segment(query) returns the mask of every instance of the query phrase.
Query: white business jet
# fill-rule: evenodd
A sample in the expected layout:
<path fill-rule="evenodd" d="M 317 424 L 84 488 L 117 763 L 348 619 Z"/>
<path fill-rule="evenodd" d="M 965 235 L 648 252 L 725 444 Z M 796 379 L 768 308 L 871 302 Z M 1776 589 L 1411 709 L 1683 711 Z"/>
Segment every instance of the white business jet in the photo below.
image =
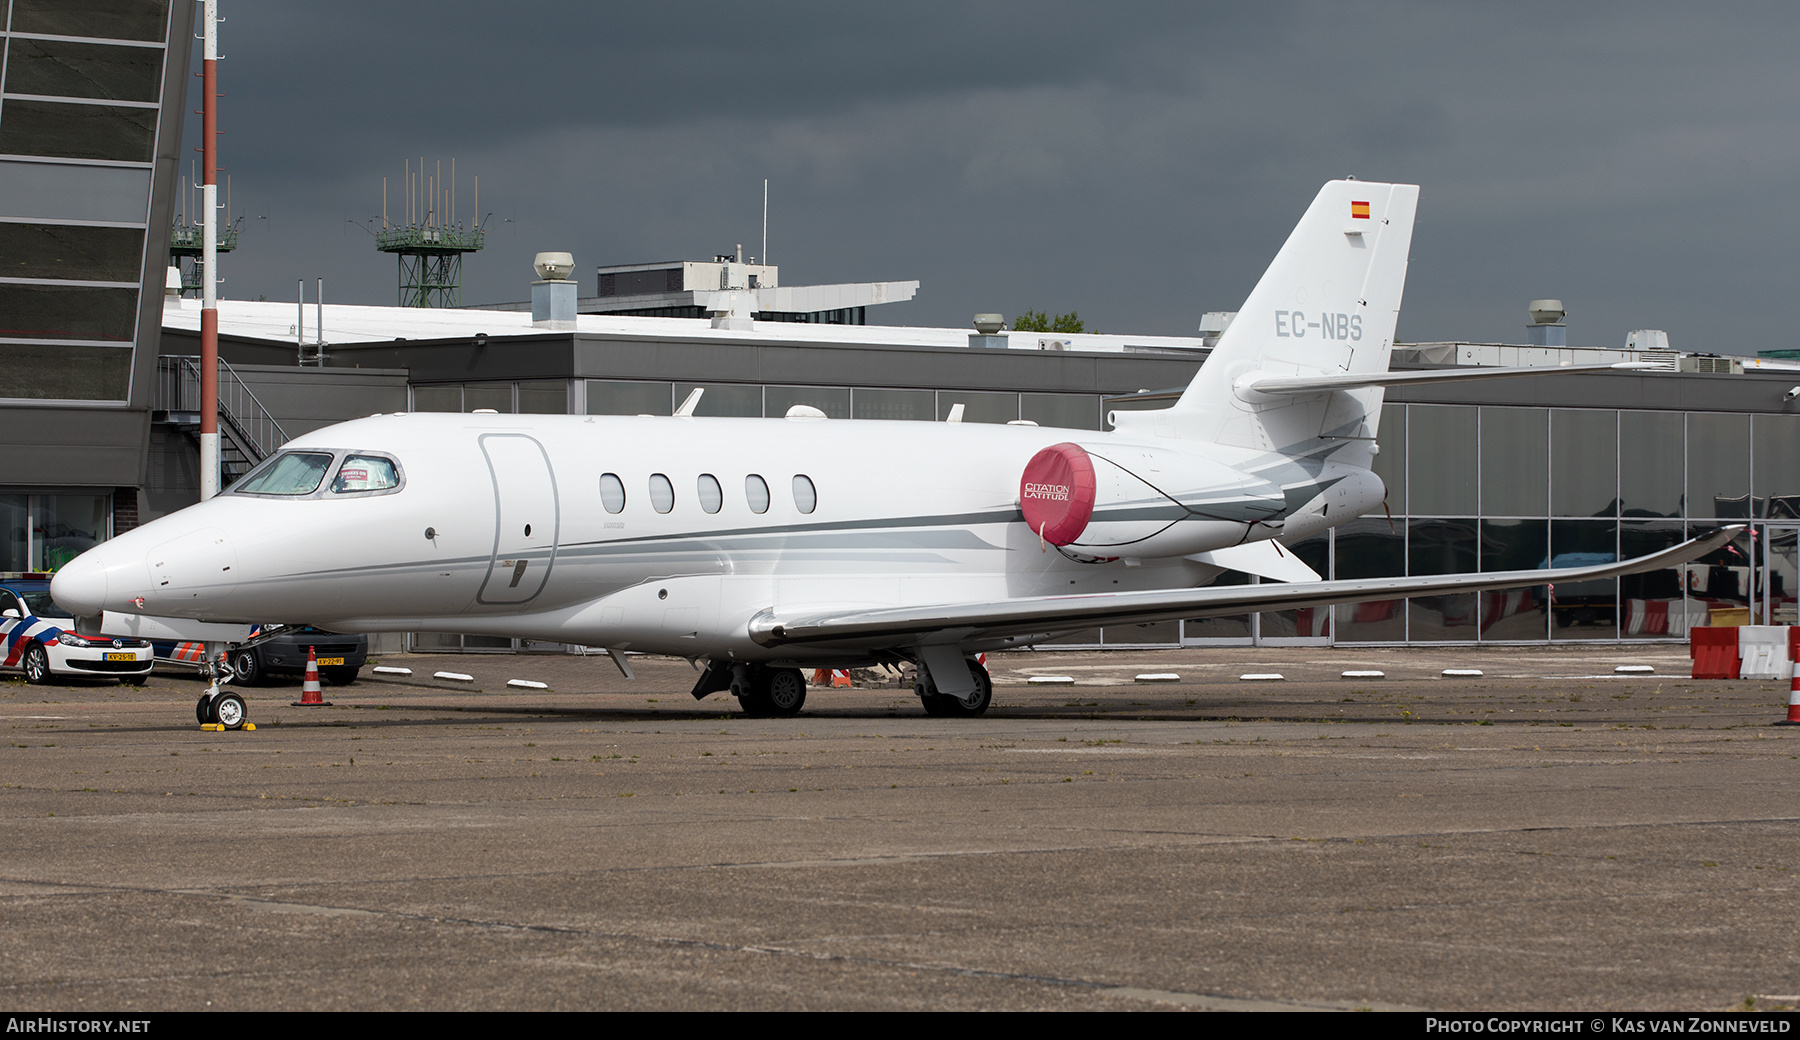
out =
<path fill-rule="evenodd" d="M 250 622 L 306 623 L 338 631 L 447 631 L 605 646 L 625 671 L 624 650 L 677 655 L 706 664 L 693 695 L 730 691 L 751 715 L 794 715 L 806 699 L 801 668 L 915 663 L 923 708 L 935 715 L 979 716 L 990 705 L 991 683 L 976 655 L 1091 627 L 1590 579 L 1670 566 L 1716 548 L 1730 531 L 1632 561 L 1564 570 L 1325 581 L 1278 546 L 1379 509 L 1386 490 L 1371 470 L 1385 385 L 1544 373 L 1544 368 L 1388 373 L 1419 189 L 1405 185 L 1336 180 L 1322 189 L 1179 402 L 1167 410 L 1115 412 L 1110 433 L 1004 425 L 830 420 L 807 408 L 769 420 L 674 417 L 398 413 L 348 422 L 298 437 L 223 494 L 100 544 L 62 569 L 52 584 L 55 600 L 110 633 L 241 642 Z M 243 700 L 213 684 L 196 714 L 229 727 L 243 723 Z M 1228 568 L 1274 579 L 1272 584 L 1207 587 Z"/>

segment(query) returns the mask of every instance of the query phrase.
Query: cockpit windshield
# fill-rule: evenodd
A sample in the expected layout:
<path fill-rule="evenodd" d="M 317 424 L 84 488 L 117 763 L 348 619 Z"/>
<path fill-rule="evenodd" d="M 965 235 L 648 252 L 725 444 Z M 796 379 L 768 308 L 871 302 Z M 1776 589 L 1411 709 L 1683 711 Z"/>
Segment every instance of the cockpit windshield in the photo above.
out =
<path fill-rule="evenodd" d="M 326 472 L 330 469 L 334 456 L 328 452 L 288 452 L 280 455 L 248 475 L 229 490 L 236 493 L 289 496 L 306 496 L 317 490 Z"/>
<path fill-rule="evenodd" d="M 353 493 L 385 490 L 397 488 L 400 482 L 397 467 L 392 460 L 381 456 L 352 454 L 347 456 L 340 467 L 330 489 L 334 493 Z"/>

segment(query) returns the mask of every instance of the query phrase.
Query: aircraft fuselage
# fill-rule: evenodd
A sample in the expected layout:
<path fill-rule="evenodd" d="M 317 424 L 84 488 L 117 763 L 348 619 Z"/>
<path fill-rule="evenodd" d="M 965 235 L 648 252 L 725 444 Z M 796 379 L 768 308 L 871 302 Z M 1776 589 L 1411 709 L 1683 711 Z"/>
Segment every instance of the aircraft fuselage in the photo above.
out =
<path fill-rule="evenodd" d="M 332 455 L 316 490 L 305 494 L 227 493 L 105 542 L 60 576 L 57 595 L 83 614 L 108 610 L 211 621 L 308 623 L 343 631 L 451 631 L 743 660 L 795 659 L 795 650 L 765 650 L 747 636 L 749 619 L 769 609 L 875 609 L 1063 594 L 1191 587 L 1211 580 L 1220 569 L 1186 556 L 1339 522 L 1380 504 L 1380 482 L 1359 466 L 1145 437 L 1021 426 L 814 419 L 742 419 L 415 413 L 373 417 L 322 429 L 285 445 L 283 451 Z M 1020 515 L 1021 474 L 1036 453 L 1059 442 L 1081 445 L 1103 472 L 1087 533 L 1060 548 L 1029 528 Z M 358 464 L 350 456 L 393 460 L 400 486 L 374 491 L 333 491 L 335 478 Z"/>

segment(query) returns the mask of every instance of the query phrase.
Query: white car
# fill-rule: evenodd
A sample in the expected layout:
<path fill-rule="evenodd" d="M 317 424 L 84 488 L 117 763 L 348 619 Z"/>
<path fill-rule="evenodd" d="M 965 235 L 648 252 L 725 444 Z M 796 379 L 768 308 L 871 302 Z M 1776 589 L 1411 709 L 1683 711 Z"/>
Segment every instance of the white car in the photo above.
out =
<path fill-rule="evenodd" d="M 36 685 L 50 682 L 53 676 L 115 678 L 129 685 L 140 686 L 149 678 L 153 664 L 153 650 L 147 640 L 106 637 L 87 638 L 76 633 L 73 619 L 52 601 L 47 580 L 16 580 L 0 586 L 0 666 L 21 669 L 27 681 Z"/>

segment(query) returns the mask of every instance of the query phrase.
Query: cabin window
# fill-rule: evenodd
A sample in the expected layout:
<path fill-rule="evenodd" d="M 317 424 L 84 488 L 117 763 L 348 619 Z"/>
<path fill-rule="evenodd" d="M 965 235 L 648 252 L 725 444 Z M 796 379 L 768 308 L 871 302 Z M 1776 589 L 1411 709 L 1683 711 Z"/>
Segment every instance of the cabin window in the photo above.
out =
<path fill-rule="evenodd" d="M 602 505 L 608 513 L 617 514 L 623 510 L 626 500 L 626 492 L 622 481 L 615 473 L 605 473 L 600 477 L 599 488 Z"/>
<path fill-rule="evenodd" d="M 697 480 L 697 495 L 702 509 L 709 514 L 718 513 L 722 507 L 723 497 L 722 488 L 718 480 L 712 474 L 701 474 Z"/>
<path fill-rule="evenodd" d="M 665 475 L 658 473 L 650 475 L 649 484 L 649 492 L 652 505 L 656 512 L 665 514 L 672 511 L 675 499 L 673 487 L 669 478 Z"/>
<path fill-rule="evenodd" d="M 745 484 L 745 492 L 749 507 L 753 513 L 760 514 L 766 513 L 770 504 L 770 493 L 767 483 L 760 475 L 752 474 L 746 477 Z"/>
<path fill-rule="evenodd" d="M 349 455 L 341 464 L 331 486 L 331 492 L 338 494 L 390 490 L 398 487 L 400 482 L 397 467 L 393 460 L 378 456 L 366 455 Z"/>
<path fill-rule="evenodd" d="M 802 514 L 809 514 L 813 512 L 816 506 L 816 492 L 813 482 L 806 475 L 795 475 L 792 482 L 795 505 Z"/>
<path fill-rule="evenodd" d="M 289 452 L 280 455 L 239 481 L 231 490 L 236 493 L 289 496 L 306 496 L 317 490 L 334 457 L 331 453 Z"/>

